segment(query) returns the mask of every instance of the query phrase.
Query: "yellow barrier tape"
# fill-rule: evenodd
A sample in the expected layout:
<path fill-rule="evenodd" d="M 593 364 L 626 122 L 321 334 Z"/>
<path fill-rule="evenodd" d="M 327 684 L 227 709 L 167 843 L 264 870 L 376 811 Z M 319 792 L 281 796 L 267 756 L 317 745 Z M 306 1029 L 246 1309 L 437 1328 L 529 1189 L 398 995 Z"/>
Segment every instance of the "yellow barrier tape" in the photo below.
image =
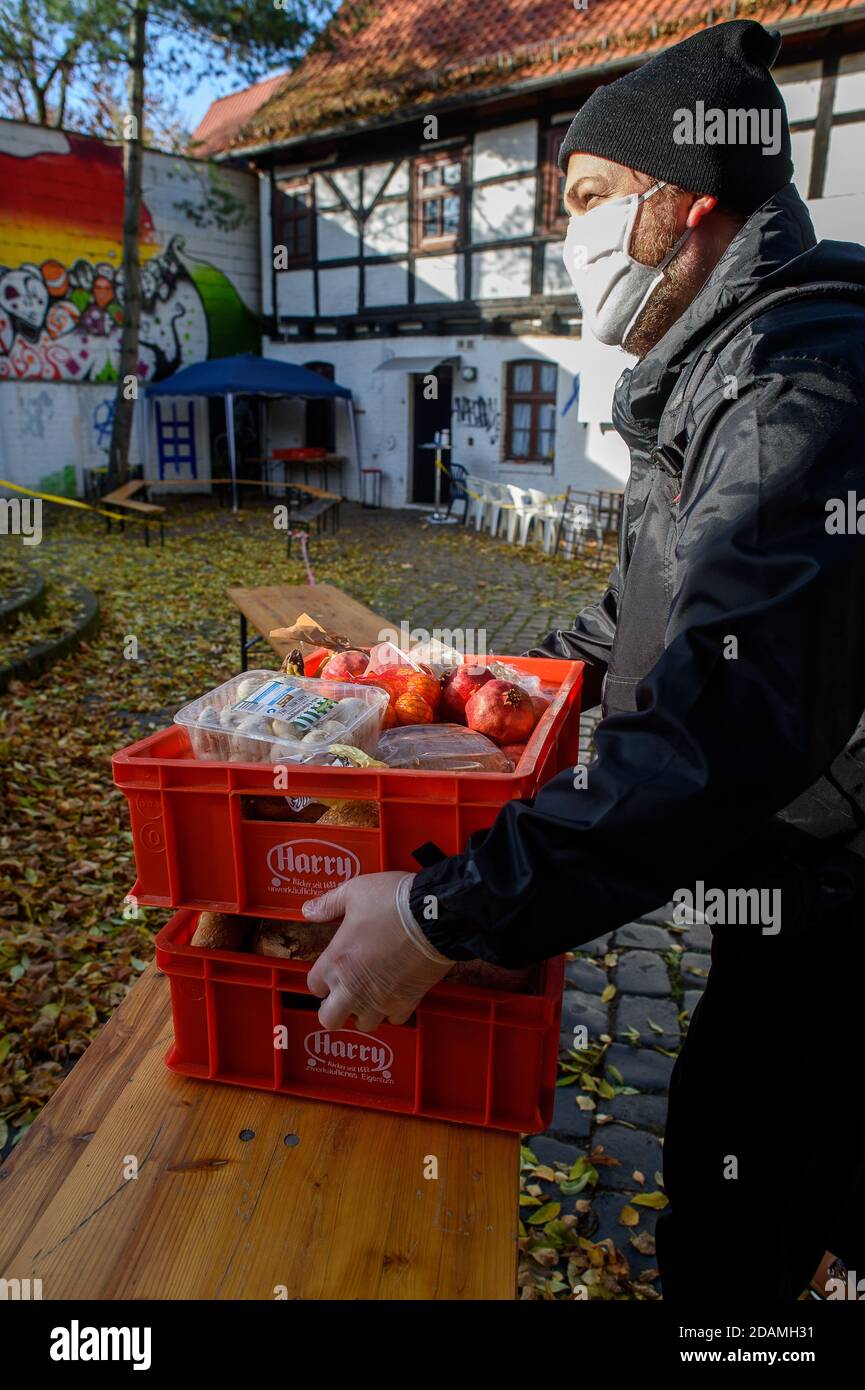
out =
<path fill-rule="evenodd" d="M 500 510 L 520 509 L 523 505 L 531 507 L 531 503 L 521 504 L 507 503 L 484 497 L 471 491 L 464 482 L 452 478 L 450 471 L 437 457 L 434 461 L 436 467 L 446 474 L 452 481 L 472 498 L 476 500 L 498 506 Z M 546 501 L 566 500 L 567 494 L 546 495 Z"/>
<path fill-rule="evenodd" d="M 45 500 L 85 510 L 95 515 L 104 516 L 117 521 L 146 525 L 151 524 L 141 518 L 108 511 L 77 500 L 46 493 L 19 485 L 14 484 L 9 481 L 0 479 L 0 486 L 24 493 Z"/>

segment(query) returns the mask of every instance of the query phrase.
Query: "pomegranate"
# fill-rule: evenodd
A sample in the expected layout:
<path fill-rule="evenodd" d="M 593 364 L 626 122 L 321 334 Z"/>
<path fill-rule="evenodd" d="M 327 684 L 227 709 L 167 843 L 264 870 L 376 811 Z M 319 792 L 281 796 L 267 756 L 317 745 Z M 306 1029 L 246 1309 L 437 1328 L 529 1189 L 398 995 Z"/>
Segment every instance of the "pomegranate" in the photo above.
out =
<path fill-rule="evenodd" d="M 511 759 L 516 766 L 519 762 L 526 748 L 526 743 L 511 743 L 503 745 L 501 750 L 503 754 Z"/>
<path fill-rule="evenodd" d="M 462 724 L 466 723 L 466 703 L 480 689 L 492 680 L 491 672 L 484 667 L 464 665 L 458 667 L 447 679 L 443 686 L 440 707 L 442 722 L 450 721 Z"/>
<path fill-rule="evenodd" d="M 345 651 L 334 653 L 327 661 L 319 672 L 319 678 L 331 680 L 350 681 L 364 673 L 369 662 L 369 653 L 356 649 L 350 649 Z"/>
<path fill-rule="evenodd" d="M 536 722 L 540 720 L 548 707 L 550 702 L 548 698 L 542 695 L 531 695 L 531 700 L 532 706 L 535 713 Z"/>
<path fill-rule="evenodd" d="M 486 735 L 499 745 L 526 742 L 535 725 L 536 719 L 530 696 L 521 688 L 509 682 L 492 679 L 482 685 L 466 702 L 465 715 L 468 727 Z"/>

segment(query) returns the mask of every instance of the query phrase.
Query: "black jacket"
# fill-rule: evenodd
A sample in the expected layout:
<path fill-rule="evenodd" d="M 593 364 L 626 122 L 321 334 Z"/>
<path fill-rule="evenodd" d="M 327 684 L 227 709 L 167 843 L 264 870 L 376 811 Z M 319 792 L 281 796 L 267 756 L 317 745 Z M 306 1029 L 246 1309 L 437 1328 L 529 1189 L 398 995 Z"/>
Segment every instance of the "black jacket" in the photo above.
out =
<path fill-rule="evenodd" d="M 829 533 L 826 504 L 853 493 L 865 499 L 865 304 L 820 297 L 771 309 L 735 337 L 714 362 L 692 403 L 679 442 L 685 459 L 680 477 L 660 469 L 651 458 L 661 426 L 667 434 L 674 388 L 711 333 L 736 310 L 772 288 L 833 279 L 865 284 L 865 250 L 854 243 L 816 242 L 810 217 L 791 185 L 752 214 L 686 312 L 648 355 L 619 379 L 613 421 L 630 448 L 631 462 L 616 566 L 603 599 L 577 616 L 573 632 L 552 632 L 534 652 L 582 659 L 605 669 L 602 719 L 586 788 L 575 791 L 570 771 L 557 775 L 531 803 L 510 802 L 464 852 L 418 873 L 411 894 L 412 910 L 432 943 L 453 959 L 475 956 L 510 966 L 531 962 L 578 945 L 669 901 L 677 888 L 728 881 L 746 889 L 777 868 L 779 833 L 819 846 L 819 872 L 800 854 L 786 909 L 816 908 L 821 895 L 851 896 L 865 838 L 865 535 Z"/>

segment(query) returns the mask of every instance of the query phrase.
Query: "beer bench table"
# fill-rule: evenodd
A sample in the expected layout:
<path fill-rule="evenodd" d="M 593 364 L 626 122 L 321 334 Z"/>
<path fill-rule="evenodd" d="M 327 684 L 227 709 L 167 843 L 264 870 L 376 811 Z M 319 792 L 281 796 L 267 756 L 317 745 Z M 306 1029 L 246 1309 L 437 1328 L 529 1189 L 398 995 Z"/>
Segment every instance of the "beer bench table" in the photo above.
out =
<path fill-rule="evenodd" d="M 0 1171 L 0 1279 L 42 1279 L 42 1299 L 243 1299 L 502 1300 L 515 1298 L 518 1246 L 518 1135 L 343 1106 L 180 1077 L 163 1065 L 173 1036 L 168 981 L 152 963 L 70 1073 Z M 303 611 L 362 644 L 374 643 L 388 622 L 330 584 L 227 590 L 241 612 L 242 634 L 248 619 L 265 639 L 274 627 L 290 625 Z M 439 1176 L 427 1177 L 434 1157 Z M 280 656 L 290 647 L 274 642 Z"/>
<path fill-rule="evenodd" d="M 287 656 L 294 643 L 269 640 L 269 633 L 276 628 L 291 626 L 302 613 L 307 612 L 324 627 L 346 636 L 361 646 L 375 645 L 384 630 L 393 625 L 333 585 L 322 583 L 313 585 L 242 587 L 230 587 L 225 592 L 240 611 L 240 651 L 241 669 L 247 669 L 248 650 L 262 640 L 267 641 L 280 657 Z M 250 639 L 247 633 L 251 625 L 258 635 Z"/>
<path fill-rule="evenodd" d="M 168 982 L 151 964 L 0 1170 L 0 1279 L 41 1279 L 43 1299 L 352 1300 L 512 1299 L 516 1289 L 518 1152 L 517 1135 L 316 1102 L 179 1077 L 163 1066 L 172 1035 Z M 438 1179 L 425 1178 L 431 1156 L 437 1160 Z"/>
<path fill-rule="evenodd" d="M 163 521 L 165 510 L 163 506 L 138 500 L 135 494 L 146 489 L 147 485 L 143 480 L 130 480 L 112 491 L 102 496 L 100 500 L 109 504 L 113 507 L 126 510 L 144 525 L 145 545 L 150 546 L 149 526 L 152 521 L 159 525 L 160 546 L 164 546 L 164 536 Z M 111 519 L 106 512 L 107 530 L 111 530 Z M 124 520 L 120 519 L 120 528 L 124 530 Z"/>

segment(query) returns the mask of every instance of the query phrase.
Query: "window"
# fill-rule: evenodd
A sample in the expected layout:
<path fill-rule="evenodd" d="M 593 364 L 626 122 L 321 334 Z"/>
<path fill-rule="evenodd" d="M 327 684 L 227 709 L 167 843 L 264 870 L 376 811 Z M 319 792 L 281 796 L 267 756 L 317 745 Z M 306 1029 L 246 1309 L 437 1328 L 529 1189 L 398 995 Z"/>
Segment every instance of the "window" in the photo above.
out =
<path fill-rule="evenodd" d="M 563 206 L 564 177 L 558 165 L 559 152 L 568 128 L 565 124 L 547 132 L 546 156 L 544 166 L 543 217 L 543 229 L 548 233 L 564 234 L 567 228 L 568 216 Z"/>
<path fill-rule="evenodd" d="M 307 264 L 312 258 L 313 222 L 313 200 L 312 185 L 306 180 L 277 181 L 274 187 L 273 234 L 275 245 L 286 247 L 286 260 L 290 265 Z"/>
<path fill-rule="evenodd" d="M 518 461 L 549 462 L 554 458 L 557 364 L 536 360 L 509 362 L 507 368 L 505 414 L 506 418 L 505 457 Z"/>
<path fill-rule="evenodd" d="M 415 170 L 415 246 L 441 248 L 455 244 L 460 237 L 462 216 L 463 168 L 461 154 L 450 154 L 416 162 Z"/>
<path fill-rule="evenodd" d="M 305 443 L 307 447 L 322 447 L 329 453 L 333 453 L 335 448 L 335 435 L 334 402 L 333 398 L 310 398 L 305 401 Z M 334 380 L 334 365 L 327 362 L 312 361 L 302 364 L 308 369 L 330 381 Z"/>

